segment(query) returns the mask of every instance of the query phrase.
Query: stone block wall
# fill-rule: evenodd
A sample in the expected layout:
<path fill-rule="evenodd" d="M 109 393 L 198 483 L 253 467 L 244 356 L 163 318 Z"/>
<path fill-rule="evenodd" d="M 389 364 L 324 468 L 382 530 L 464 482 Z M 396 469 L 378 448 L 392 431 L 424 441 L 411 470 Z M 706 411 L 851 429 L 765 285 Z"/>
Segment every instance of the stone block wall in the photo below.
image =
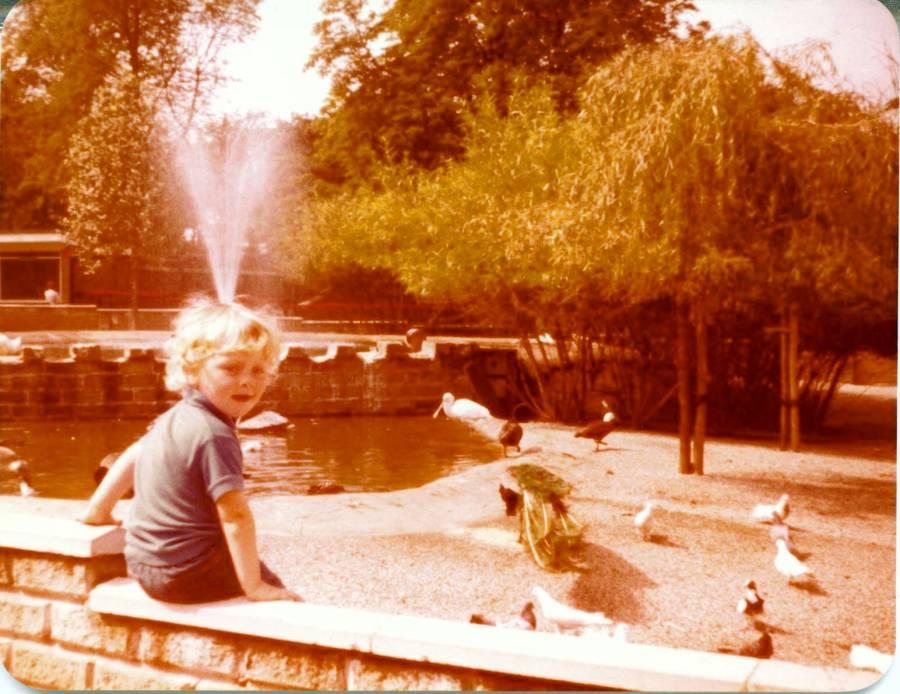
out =
<path fill-rule="evenodd" d="M 485 348 L 464 344 L 435 344 L 430 351 L 412 354 L 400 343 L 381 343 L 367 352 L 348 345 L 335 345 L 313 351 L 291 346 L 275 380 L 259 406 L 289 416 L 330 415 L 400 415 L 431 414 L 440 402 L 442 392 L 451 391 L 458 397 L 476 397 L 475 391 L 466 370 L 467 365 L 479 364 L 479 373 L 490 372 L 487 390 L 480 380 L 480 398 L 488 397 L 487 406 L 503 417 L 506 378 L 504 369 L 515 362 L 511 348 Z M 0 420 L 127 418 L 150 418 L 168 408 L 177 396 L 164 388 L 164 360 L 160 350 L 142 349 L 118 350 L 85 345 L 72 347 L 66 357 L 53 356 L 41 348 L 25 348 L 19 357 L 0 357 Z"/>

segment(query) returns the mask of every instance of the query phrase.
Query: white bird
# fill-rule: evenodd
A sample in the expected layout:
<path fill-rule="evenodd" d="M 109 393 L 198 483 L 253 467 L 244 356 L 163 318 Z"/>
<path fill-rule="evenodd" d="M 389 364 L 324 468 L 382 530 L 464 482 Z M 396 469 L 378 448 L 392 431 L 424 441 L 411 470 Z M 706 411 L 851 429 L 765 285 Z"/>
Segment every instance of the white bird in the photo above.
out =
<path fill-rule="evenodd" d="M 791 553 L 795 553 L 796 549 L 791 539 L 788 526 L 782 523 L 773 523 L 769 529 L 769 535 L 773 542 L 779 539 L 783 539 L 788 549 Z"/>
<path fill-rule="evenodd" d="M 16 338 L 10 338 L 0 332 L 0 356 L 5 355 L 15 355 L 21 352 L 22 344 L 22 340 L 21 336 Z"/>
<path fill-rule="evenodd" d="M 775 568 L 787 578 L 789 583 L 804 576 L 813 577 L 812 571 L 808 567 L 789 551 L 784 540 L 779 538 L 775 541 L 776 547 L 776 556 L 774 560 Z"/>
<path fill-rule="evenodd" d="M 649 540 L 652 535 L 652 515 L 654 504 L 652 501 L 646 501 L 641 511 L 635 515 L 634 522 L 635 526 L 641 534 L 643 540 Z"/>
<path fill-rule="evenodd" d="M 30 484 L 31 479 L 30 474 L 30 469 L 26 461 L 22 460 L 16 460 L 8 465 L 8 469 L 19 477 L 19 485 L 20 495 L 25 497 L 37 495 L 36 491 Z"/>
<path fill-rule="evenodd" d="M 851 666 L 866 669 L 873 669 L 881 673 L 885 673 L 889 668 L 893 662 L 894 656 L 880 652 L 868 646 L 860 644 L 856 644 L 851 647 L 850 657 Z"/>
<path fill-rule="evenodd" d="M 782 523 L 790 513 L 789 494 L 783 494 L 775 504 L 757 504 L 752 511 L 752 517 L 759 522 L 770 523 Z"/>
<path fill-rule="evenodd" d="M 557 601 L 539 586 L 535 586 L 532 592 L 539 606 L 544 619 L 558 632 L 570 632 L 579 633 L 589 628 L 610 626 L 615 623 L 601 612 L 588 612 L 573 608 Z"/>
<path fill-rule="evenodd" d="M 437 417 L 442 410 L 448 418 L 471 419 L 488 418 L 491 416 L 489 410 L 482 405 L 474 401 L 464 398 L 456 399 L 450 392 L 443 393 L 442 402 L 435 412 L 433 417 Z"/>

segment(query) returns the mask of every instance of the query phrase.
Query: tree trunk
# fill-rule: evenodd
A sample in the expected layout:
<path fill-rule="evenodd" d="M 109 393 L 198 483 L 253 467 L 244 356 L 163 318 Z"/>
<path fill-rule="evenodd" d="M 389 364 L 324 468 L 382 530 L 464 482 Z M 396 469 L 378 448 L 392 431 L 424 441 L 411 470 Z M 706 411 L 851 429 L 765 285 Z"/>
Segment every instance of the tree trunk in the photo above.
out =
<path fill-rule="evenodd" d="M 694 473 L 702 476 L 704 472 L 704 450 L 707 421 L 707 386 L 709 378 L 706 312 L 704 306 L 698 302 L 695 313 L 696 359 L 696 408 L 694 426 Z"/>
<path fill-rule="evenodd" d="M 800 437 L 799 394 L 798 371 L 799 341 L 799 309 L 793 302 L 789 307 L 788 318 L 789 342 L 788 357 L 788 367 L 790 422 L 790 450 L 799 451 Z"/>
<path fill-rule="evenodd" d="M 138 304 L 139 289 L 138 268 L 138 262 L 136 256 L 132 253 L 129 264 L 130 284 L 130 301 L 129 324 L 129 329 L 133 330 L 137 330 Z"/>
<path fill-rule="evenodd" d="M 691 454 L 691 410 L 690 377 L 690 327 L 686 304 L 681 299 L 676 302 L 676 327 L 677 333 L 676 356 L 676 364 L 678 387 L 679 417 L 679 473 L 684 474 L 690 474 L 692 469 L 690 458 Z"/>
<path fill-rule="evenodd" d="M 789 339 L 786 325 L 787 321 L 787 311 L 783 311 L 779 334 L 780 380 L 779 384 L 780 404 L 780 418 L 779 422 L 780 430 L 780 450 L 787 450 L 789 446 L 789 437 L 790 425 L 789 406 L 790 395 L 788 365 Z"/>

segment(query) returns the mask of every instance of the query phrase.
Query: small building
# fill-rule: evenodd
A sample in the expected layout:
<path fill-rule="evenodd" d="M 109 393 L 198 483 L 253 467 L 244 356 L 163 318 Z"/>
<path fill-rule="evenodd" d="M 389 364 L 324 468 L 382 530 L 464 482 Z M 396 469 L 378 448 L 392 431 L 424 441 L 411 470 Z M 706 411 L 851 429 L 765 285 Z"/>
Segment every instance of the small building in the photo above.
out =
<path fill-rule="evenodd" d="M 51 285 L 59 292 L 61 304 L 70 303 L 71 285 L 72 251 L 63 234 L 56 232 L 0 232 L 0 302 L 44 302 L 44 291 Z"/>

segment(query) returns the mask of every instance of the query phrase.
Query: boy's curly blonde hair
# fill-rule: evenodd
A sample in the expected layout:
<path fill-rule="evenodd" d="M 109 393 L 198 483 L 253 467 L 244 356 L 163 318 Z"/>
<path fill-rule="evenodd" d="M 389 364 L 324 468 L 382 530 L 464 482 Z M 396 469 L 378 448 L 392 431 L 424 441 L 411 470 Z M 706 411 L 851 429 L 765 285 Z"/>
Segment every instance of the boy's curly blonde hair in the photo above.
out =
<path fill-rule="evenodd" d="M 195 297 L 183 308 L 174 321 L 174 334 L 165 344 L 167 359 L 165 382 L 167 389 L 180 393 L 190 382 L 191 377 L 197 374 L 206 359 L 217 354 L 237 352 L 252 352 L 261 354 L 268 365 L 270 374 L 274 375 L 283 356 L 282 335 L 273 316 L 264 311 L 252 310 L 239 303 L 220 303 L 207 297 Z"/>

